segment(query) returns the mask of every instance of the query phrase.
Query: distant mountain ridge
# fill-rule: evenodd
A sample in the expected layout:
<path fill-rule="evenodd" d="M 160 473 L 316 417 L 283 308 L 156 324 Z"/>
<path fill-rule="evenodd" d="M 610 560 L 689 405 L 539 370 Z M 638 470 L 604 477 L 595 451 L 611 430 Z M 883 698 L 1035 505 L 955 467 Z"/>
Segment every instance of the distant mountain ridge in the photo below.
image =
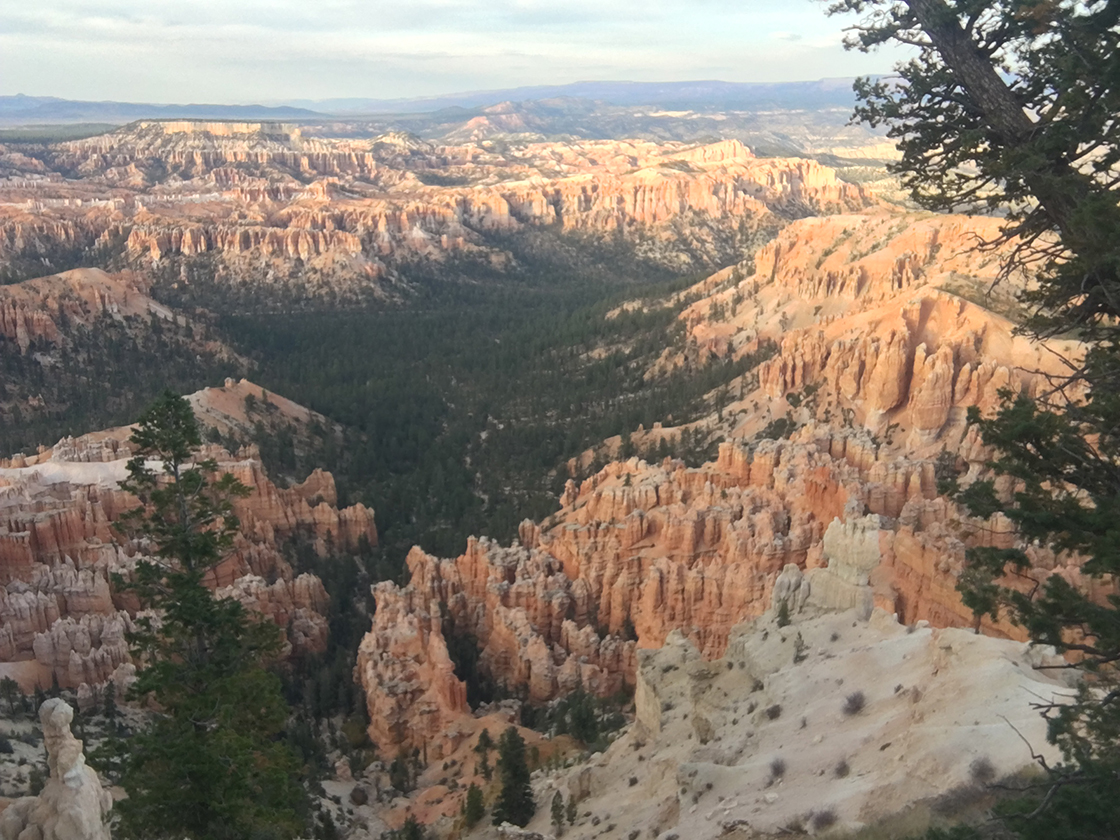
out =
<path fill-rule="evenodd" d="M 645 106 L 673 110 L 813 110 L 850 107 L 854 102 L 851 78 L 805 82 L 735 83 L 715 80 L 675 82 L 584 81 L 562 85 L 546 85 L 450 94 L 442 96 L 406 99 L 337 98 L 321 100 L 291 100 L 272 105 L 168 104 L 69 100 L 56 97 L 22 95 L 0 96 L 0 125 L 12 126 L 80 123 L 85 122 L 125 123 L 140 119 L 315 120 L 334 115 L 381 114 L 421 114 L 456 108 L 473 109 L 503 102 L 566 98 L 606 103 L 617 106 Z"/>
<path fill-rule="evenodd" d="M 617 106 L 653 106 L 684 111 L 700 108 L 723 110 L 796 109 L 816 109 L 832 107 L 849 107 L 854 103 L 853 78 L 831 78 L 812 81 L 765 83 L 740 83 L 711 80 L 676 82 L 585 81 L 559 85 L 543 85 L 458 93 L 441 96 L 407 99 L 379 99 L 341 98 L 321 100 L 290 100 L 283 104 L 328 113 L 346 114 L 369 113 L 415 113 L 436 111 L 447 108 L 474 108 L 506 101 L 538 100 L 565 97 L 594 100 Z"/>
<path fill-rule="evenodd" d="M 124 123 L 146 118 L 229 119 L 242 120 L 284 120 L 321 118 L 323 115 L 305 109 L 287 106 L 192 104 L 183 105 L 117 102 L 113 101 L 81 101 L 18 94 L 14 96 L 0 96 L 0 125 L 36 125 L 90 122 Z"/>

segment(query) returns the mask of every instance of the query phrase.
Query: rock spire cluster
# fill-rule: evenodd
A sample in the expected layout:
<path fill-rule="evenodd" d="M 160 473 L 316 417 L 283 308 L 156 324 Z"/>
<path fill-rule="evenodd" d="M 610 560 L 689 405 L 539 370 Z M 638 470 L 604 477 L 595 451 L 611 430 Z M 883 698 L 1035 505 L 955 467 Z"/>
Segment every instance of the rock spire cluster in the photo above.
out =
<path fill-rule="evenodd" d="M 968 406 L 991 411 L 1004 388 L 1039 393 L 1063 356 L 1077 357 L 1078 344 L 1056 341 L 1043 348 L 1014 333 L 1014 322 L 994 311 L 1003 303 L 977 294 L 996 278 L 997 262 L 970 249 L 975 239 L 991 233 L 995 221 L 882 213 L 806 219 L 792 224 L 757 254 L 753 272 L 728 268 L 693 289 L 699 298 L 681 316 L 692 342 L 665 353 L 652 374 L 713 355 L 739 357 L 777 340 L 778 352 L 730 388 L 718 412 L 691 427 L 692 433 L 724 436 L 715 460 L 693 469 L 671 458 L 617 460 L 581 482 L 569 481 L 558 511 L 544 523 L 523 522 L 519 540 L 509 547 L 472 539 L 461 557 L 441 560 L 415 548 L 409 558 L 410 584 L 377 586 L 378 616 L 362 645 L 356 675 L 366 692 L 371 736 L 380 746 L 440 741 L 469 711 L 447 652 L 446 633 L 477 639 L 481 671 L 530 702 L 543 703 L 581 684 L 604 696 L 636 683 L 639 652 L 660 647 L 677 632 L 708 660 L 724 656 L 734 627 L 784 601 L 795 615 L 807 605 L 869 617 L 876 607 L 908 624 L 924 620 L 936 627 L 973 627 L 976 621 L 955 590 L 970 545 L 1012 545 L 1017 538 L 1006 520 L 975 521 L 937 489 L 946 469 L 968 480 L 982 473 L 990 456 L 964 421 Z M 1083 587 L 1079 560 L 1027 546 L 1037 577 L 1058 574 Z M 632 444 L 647 452 L 682 430 L 660 427 L 632 432 Z M 1022 640 L 1023 628 L 985 619 L 979 626 L 988 634 Z"/>
<path fill-rule="evenodd" d="M 130 575 L 146 544 L 117 532 L 113 523 L 136 502 L 117 485 L 126 475 L 131 429 L 124 428 L 63 440 L 50 449 L 0 463 L 0 660 L 19 663 L 18 677 L 28 690 L 53 683 L 80 690 L 79 697 L 92 696 L 91 688 L 112 680 L 119 690 L 130 681 L 133 670 L 125 637 L 138 605 L 111 585 L 112 574 Z M 209 583 L 222 595 L 236 598 L 284 627 L 294 651 L 320 651 L 326 648 L 328 596 L 320 580 L 312 574 L 295 574 L 280 550 L 284 540 L 308 539 L 321 554 L 332 544 L 342 549 L 378 543 L 373 511 L 359 504 L 339 510 L 333 476 L 317 469 L 303 482 L 283 490 L 269 479 L 253 446 L 233 454 L 209 444 L 204 453 L 250 488 L 251 495 L 234 503 L 241 525 L 232 552 L 214 571 Z M 205 422 L 223 416 L 227 428 L 238 425 L 238 417 L 221 413 L 227 401 L 241 405 L 240 392 L 260 387 L 230 380 L 224 388 L 208 389 L 190 398 Z M 294 410 L 288 403 L 277 410 Z"/>

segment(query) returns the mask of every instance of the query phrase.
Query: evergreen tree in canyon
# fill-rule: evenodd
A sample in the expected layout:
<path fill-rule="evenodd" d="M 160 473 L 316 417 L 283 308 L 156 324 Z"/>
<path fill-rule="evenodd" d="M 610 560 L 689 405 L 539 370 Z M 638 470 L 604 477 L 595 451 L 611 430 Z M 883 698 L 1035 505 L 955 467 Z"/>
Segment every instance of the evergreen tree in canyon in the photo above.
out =
<path fill-rule="evenodd" d="M 463 810 L 465 827 L 471 828 L 480 822 L 485 814 L 485 804 L 483 792 L 476 783 L 471 783 L 468 789 Z"/>
<path fill-rule="evenodd" d="M 1070 373 L 1036 399 L 1006 393 L 1004 406 L 992 417 L 970 416 L 996 454 L 989 467 L 1003 481 L 982 480 L 959 492 L 958 498 L 979 518 L 1004 513 L 1027 542 L 1084 557 L 1083 573 L 1103 581 L 1120 573 L 1120 253 L 1120 133 L 1120 1 L 1105 0 L 837 0 L 829 11 L 863 14 L 848 43 L 863 51 L 891 42 L 917 47 L 916 57 L 896 67 L 900 78 L 857 81 L 857 117 L 874 126 L 886 125 L 903 153 L 895 168 L 917 202 L 932 210 L 984 209 L 1006 213 L 1005 240 L 980 247 L 1008 246 L 1004 273 L 1029 270 L 1039 282 L 1021 295 L 1032 314 L 1024 328 L 1038 337 L 1071 334 L 1088 342 L 1086 358 L 1070 360 Z M 1120 801 L 1114 795 L 1120 776 L 1120 596 L 1090 599 L 1057 574 L 1038 580 L 1023 549 L 973 548 L 959 588 L 976 615 L 1006 615 L 1026 629 L 1033 640 L 1067 653 L 1086 678 L 1074 703 L 1040 703 L 1052 742 L 1060 747 L 1064 763 L 1048 767 L 1042 783 L 1027 786 L 1026 797 L 1004 806 L 1008 826 L 1026 838 L 1099 838 L 1120 836 Z"/>
<path fill-rule="evenodd" d="M 292 838 L 302 832 L 305 799 L 294 758 L 280 737 L 289 716 L 278 679 L 265 668 L 281 649 L 280 633 L 274 625 L 250 615 L 237 600 L 215 597 L 208 585 L 232 543 L 238 524 L 232 501 L 250 491 L 230 474 L 218 476 L 216 462 L 197 458 L 202 439 L 189 402 L 168 390 L 144 412 L 131 439 L 135 453 L 122 486 L 140 500 L 140 506 L 122 516 L 121 529 L 147 542 L 150 559 L 140 560 L 130 581 L 114 581 L 137 598 L 145 611 L 138 616 L 129 638 L 132 655 L 140 670 L 131 695 L 148 702 L 155 711 L 151 725 L 128 741 L 121 782 L 129 797 L 120 804 L 122 834 L 133 837 L 211 840 L 218 838 Z"/>
<path fill-rule="evenodd" d="M 503 733 L 498 742 L 498 767 L 501 784 L 501 790 L 495 805 L 493 815 L 493 825 L 500 825 L 505 822 L 518 826 L 525 826 L 536 812 L 531 785 L 531 777 L 526 755 L 525 743 L 515 727 L 511 726 Z"/>

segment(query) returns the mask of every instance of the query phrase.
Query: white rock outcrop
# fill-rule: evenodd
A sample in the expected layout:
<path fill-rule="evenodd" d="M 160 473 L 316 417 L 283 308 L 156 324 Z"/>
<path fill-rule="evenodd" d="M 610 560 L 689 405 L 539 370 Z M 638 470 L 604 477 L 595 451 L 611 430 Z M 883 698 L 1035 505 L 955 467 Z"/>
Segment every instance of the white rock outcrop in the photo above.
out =
<path fill-rule="evenodd" d="M 73 718 L 73 709 L 60 698 L 46 700 L 39 710 L 48 757 L 50 777 L 40 795 L 19 798 L 0 814 L 0 840 L 110 840 L 109 817 L 113 798 L 102 786 L 95 771 L 86 766 L 82 742 L 71 733 L 70 724 Z"/>
<path fill-rule="evenodd" d="M 814 606 L 829 610 L 841 610 L 854 609 L 861 620 L 869 620 L 875 605 L 870 579 L 871 572 L 881 563 L 882 557 L 879 544 L 881 523 L 880 516 L 873 514 L 864 517 L 850 518 L 845 522 L 836 517 L 828 526 L 823 539 L 823 552 L 827 562 L 827 568 L 813 569 L 807 575 L 811 592 L 809 600 Z"/>
<path fill-rule="evenodd" d="M 1063 702 L 1076 693 L 1065 672 L 1036 667 L 1061 663 L 1052 649 L 979 635 L 963 629 L 934 629 L 923 622 L 906 627 L 880 608 L 864 621 L 856 609 L 824 613 L 818 607 L 815 569 L 812 595 L 802 611 L 790 610 L 791 624 L 779 628 L 773 613 L 735 628 L 723 658 L 709 661 L 681 631 L 671 632 L 659 650 L 640 650 L 635 724 L 622 732 L 609 748 L 570 768 L 543 772 L 533 778 L 537 802 L 549 802 L 557 789 L 579 804 L 571 836 L 588 837 L 612 823 L 648 838 L 691 840 L 782 835 L 797 819 L 810 826 L 819 812 L 842 833 L 884 825 L 903 812 L 928 813 L 964 795 L 987 795 L 975 768 L 985 768 L 996 780 L 1032 769 L 1032 747 L 1051 761 L 1059 757 L 1046 738 L 1046 722 L 1031 705 L 1042 699 Z M 845 534 L 838 524 L 830 542 L 849 552 L 836 580 L 849 577 L 852 588 L 869 588 L 857 578 L 861 555 L 869 563 L 876 522 L 869 521 Z M 549 812 L 542 807 L 525 829 L 543 834 L 550 829 Z M 847 698 L 858 693 L 862 705 L 854 712 Z"/>

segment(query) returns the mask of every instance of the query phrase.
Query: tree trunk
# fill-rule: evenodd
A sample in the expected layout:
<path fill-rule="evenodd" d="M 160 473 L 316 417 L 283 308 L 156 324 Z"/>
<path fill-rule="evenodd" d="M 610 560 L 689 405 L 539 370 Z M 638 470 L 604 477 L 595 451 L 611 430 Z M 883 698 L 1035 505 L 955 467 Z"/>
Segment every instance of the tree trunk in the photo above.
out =
<path fill-rule="evenodd" d="M 947 66 L 989 123 L 998 133 L 1006 146 L 1013 148 L 1028 143 L 1036 127 L 988 57 L 982 54 L 960 23 L 955 12 L 942 0 L 905 0 Z M 1060 230 L 1065 241 L 1075 252 L 1080 238 L 1073 217 L 1077 207 L 1091 195 L 1093 185 L 1089 178 L 1073 169 L 1067 161 L 1051 161 L 1045 170 L 1025 173 L 1024 180 L 1056 227 Z"/>

